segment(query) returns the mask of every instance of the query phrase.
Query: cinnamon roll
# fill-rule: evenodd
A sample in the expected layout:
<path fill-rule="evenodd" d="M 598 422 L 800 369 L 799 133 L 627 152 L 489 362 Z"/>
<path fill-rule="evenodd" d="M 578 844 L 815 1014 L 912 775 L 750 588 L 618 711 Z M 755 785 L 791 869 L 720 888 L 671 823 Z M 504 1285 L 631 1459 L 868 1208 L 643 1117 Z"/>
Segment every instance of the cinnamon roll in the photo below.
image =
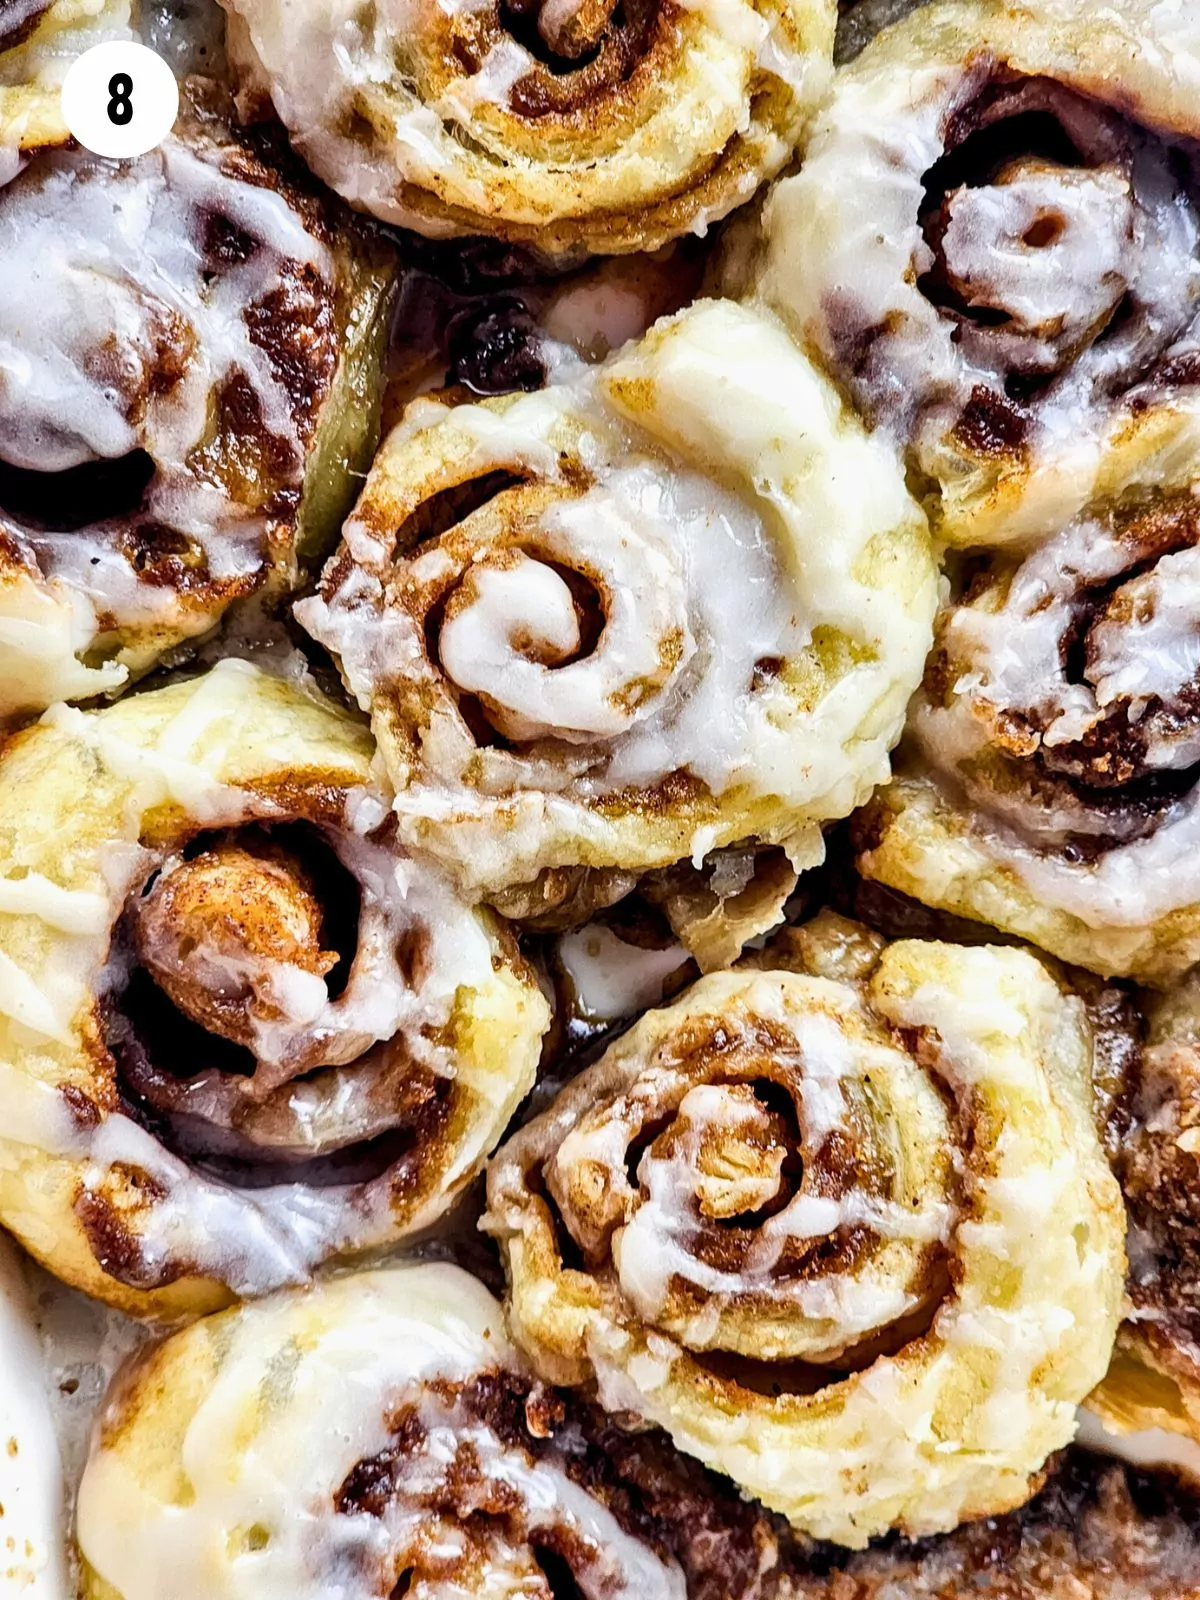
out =
<path fill-rule="evenodd" d="M 605 1407 L 662 1425 L 678 1444 L 813 1535 L 858 1548 L 891 1528 L 924 1535 L 1019 1505 L 1033 1490 L 1046 1457 L 1073 1437 L 1076 1404 L 1105 1373 L 1121 1308 L 1124 1212 L 1090 1115 L 1091 1036 L 1083 1006 L 1023 951 L 879 940 L 837 922 L 810 927 L 799 970 L 749 970 L 704 977 L 671 1007 L 649 1013 L 500 1150 L 490 1168 L 485 1226 L 501 1241 L 511 1282 L 511 1329 L 541 1376 L 558 1383 L 595 1384 Z"/>
<path fill-rule="evenodd" d="M 74 150 L 45 152 L 0 191 L 0 658 L 0 716 L 117 690 L 164 655 L 212 630 L 232 601 L 293 586 L 299 562 L 323 554 L 353 494 L 353 471 L 372 450 L 390 268 L 388 252 L 235 139 L 195 92 L 178 131 L 148 156 L 118 165 Z"/>
<path fill-rule="evenodd" d="M 518 1595 L 538 1600 L 575 1592 L 590 1600 L 685 1600 L 684 1573 L 610 1463 L 565 1421 L 563 1403 L 531 1378 L 505 1335 L 501 1307 L 474 1278 L 451 1266 L 424 1264 L 345 1277 L 200 1321 L 152 1351 L 119 1381 L 106 1406 L 79 1494 L 78 1530 L 87 1600 L 156 1600 L 189 1593 L 210 1600 L 383 1596 Z"/>
<path fill-rule="evenodd" d="M 894 782 L 876 795 L 857 825 L 861 871 L 925 902 L 1021 935 L 1069 961 L 1106 974 L 1132 975 L 1161 986 L 1200 958 L 1200 793 L 1194 785 L 1200 749 L 1196 618 L 1200 613 L 1200 507 L 1183 474 L 1177 488 L 1089 509 L 1025 557 L 1002 554 L 969 560 L 954 572 L 922 688 L 910 711 L 907 747 Z"/>
<path fill-rule="evenodd" d="M 131 0 L 5 0 L 0 7 L 0 187 L 19 171 L 24 152 L 67 142 L 70 136 L 61 111 L 61 86 L 72 62 L 94 45 L 116 39 L 131 39 Z"/>
<path fill-rule="evenodd" d="M 467 406 L 417 401 L 384 445 L 316 597 L 296 605 L 297 618 L 338 658 L 347 686 L 370 716 L 394 787 L 401 836 L 438 856 L 466 890 L 492 897 L 531 883 L 551 898 L 572 888 L 580 868 L 616 875 L 609 900 L 629 891 L 640 872 L 748 839 L 784 844 L 797 865 L 821 857 L 820 822 L 844 814 L 882 779 L 928 644 L 935 582 L 926 528 L 886 446 L 867 438 L 776 323 L 726 302 L 700 302 L 600 366 L 573 368 L 543 391 Z"/>
<path fill-rule="evenodd" d="M 1035 0 L 1029 5 L 970 3 L 927 6 L 881 35 L 843 72 L 798 175 L 782 182 L 768 204 L 759 290 L 831 367 L 871 420 L 902 444 L 926 488 L 937 531 L 952 544 L 1023 541 L 1061 525 L 1105 482 L 1196 450 L 1200 429 L 1196 384 L 1200 374 L 1200 170 L 1196 163 L 1200 32 L 1189 13 L 1144 0 L 1102 8 L 1077 0 Z"/>
<path fill-rule="evenodd" d="M 836 11 L 834 0 L 725 0 L 705 8 L 664 0 L 507 0 L 410 6 L 388 0 L 365 11 L 343 0 L 221 0 L 228 15 L 227 48 L 240 76 L 245 106 L 272 105 L 304 159 L 343 198 L 380 218 L 434 237 L 487 234 L 530 245 L 547 257 L 649 250 L 688 232 L 698 233 L 745 201 L 786 163 L 828 81 Z"/>
<path fill-rule="evenodd" d="M 399 848 L 371 772 L 373 747 L 367 731 L 317 694 L 230 659 L 202 678 L 125 699 L 98 713 L 58 707 L 7 743 L 0 761 L 0 1075 L 0 1219 L 60 1278 L 137 1315 L 182 1316 L 305 1279 L 319 1263 L 387 1244 L 435 1221 L 477 1171 L 533 1080 L 548 1007 L 508 934 L 488 915 L 459 902 L 439 873 Z"/>
<path fill-rule="evenodd" d="M 1118 1433 L 1157 1427 L 1200 1441 L 1200 1201 L 1200 978 L 1194 972 L 1169 993 L 1148 1000 L 1145 1033 L 1126 1094 L 1110 1112 L 1110 1145 L 1129 1214 L 1128 1313 L 1108 1375 L 1087 1403 Z"/>

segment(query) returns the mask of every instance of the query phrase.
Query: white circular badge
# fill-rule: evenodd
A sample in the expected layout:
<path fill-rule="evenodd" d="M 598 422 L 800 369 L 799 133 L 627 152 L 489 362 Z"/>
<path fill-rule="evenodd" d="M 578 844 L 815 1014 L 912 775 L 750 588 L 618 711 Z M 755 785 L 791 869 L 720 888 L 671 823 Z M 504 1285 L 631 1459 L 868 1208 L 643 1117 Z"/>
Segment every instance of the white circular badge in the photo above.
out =
<path fill-rule="evenodd" d="M 63 117 L 73 137 L 88 150 L 103 157 L 128 158 L 142 155 L 159 144 L 172 128 L 178 113 L 178 84 L 166 60 L 144 45 L 128 41 L 110 41 L 90 48 L 71 65 L 62 87 Z"/>

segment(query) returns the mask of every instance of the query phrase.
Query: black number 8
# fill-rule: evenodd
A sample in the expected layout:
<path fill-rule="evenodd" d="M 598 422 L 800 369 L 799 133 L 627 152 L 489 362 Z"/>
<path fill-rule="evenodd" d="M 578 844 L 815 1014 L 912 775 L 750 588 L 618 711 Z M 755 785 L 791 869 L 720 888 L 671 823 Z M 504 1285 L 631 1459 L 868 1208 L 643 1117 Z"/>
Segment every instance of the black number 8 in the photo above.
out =
<path fill-rule="evenodd" d="M 132 94 L 133 87 L 131 78 L 123 73 L 117 73 L 110 78 L 108 86 L 110 98 L 107 109 L 108 118 L 114 125 L 123 126 L 129 124 L 133 117 Z"/>

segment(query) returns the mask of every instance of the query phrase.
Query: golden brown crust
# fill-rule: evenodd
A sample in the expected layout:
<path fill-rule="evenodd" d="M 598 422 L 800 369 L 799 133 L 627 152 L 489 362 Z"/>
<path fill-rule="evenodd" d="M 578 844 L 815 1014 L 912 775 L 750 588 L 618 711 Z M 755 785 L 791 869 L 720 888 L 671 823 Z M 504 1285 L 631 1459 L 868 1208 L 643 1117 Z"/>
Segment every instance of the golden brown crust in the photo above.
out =
<path fill-rule="evenodd" d="M 674 934 L 694 957 L 702 972 L 717 971 L 734 963 L 750 940 L 771 931 L 783 921 L 786 903 L 797 886 L 799 874 L 783 850 L 777 847 L 748 848 L 715 853 L 699 868 L 686 861 L 647 876 L 640 885 L 641 897 L 661 910 Z"/>
<path fill-rule="evenodd" d="M 826 917 L 780 941 L 762 960 L 796 960 L 801 972 L 750 971 L 705 977 L 672 1006 L 646 1015 L 499 1152 L 490 1169 L 487 1226 L 502 1242 L 511 1284 L 510 1325 L 540 1372 L 556 1382 L 596 1382 L 603 1402 L 668 1427 L 677 1442 L 810 1531 L 856 1546 L 891 1526 L 933 1532 L 1022 1503 L 1047 1453 L 1073 1434 L 1073 1407 L 1105 1372 L 1116 1327 L 1124 1272 L 1121 1205 L 1094 1128 L 1089 1077 L 1091 1034 L 1081 1006 L 1025 953 L 882 941 Z"/>

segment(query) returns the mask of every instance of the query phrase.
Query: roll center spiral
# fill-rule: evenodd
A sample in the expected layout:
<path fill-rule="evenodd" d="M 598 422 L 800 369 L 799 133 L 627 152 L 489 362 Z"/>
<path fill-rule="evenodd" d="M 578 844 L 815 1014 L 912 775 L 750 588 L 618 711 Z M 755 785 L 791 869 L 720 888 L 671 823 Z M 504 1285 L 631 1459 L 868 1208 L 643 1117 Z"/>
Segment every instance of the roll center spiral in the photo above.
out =
<path fill-rule="evenodd" d="M 676 1124 L 647 1151 L 639 1164 L 638 1175 L 652 1192 L 659 1169 L 676 1180 L 690 1181 L 698 1210 L 706 1218 L 729 1223 L 762 1210 L 782 1194 L 784 1165 L 790 1147 L 785 1118 L 762 1103 L 749 1085 L 705 1085 L 691 1089 L 680 1104 Z"/>
<path fill-rule="evenodd" d="M 1200 223 L 1196 202 L 1172 150 L 1111 111 L 1053 81 L 1034 79 L 994 80 L 952 116 L 944 153 L 923 178 L 925 197 L 920 216 L 925 252 L 918 286 L 957 325 L 955 340 L 971 363 L 1003 377 L 1009 401 L 1028 402 L 1085 356 L 1084 382 L 1118 390 L 1136 381 L 1194 313 Z"/>
<path fill-rule="evenodd" d="M 933 675 L 954 688 L 950 710 L 933 712 L 929 726 L 939 730 L 929 748 L 967 758 L 969 744 L 982 736 L 1008 759 L 1034 763 L 1033 778 L 1067 779 L 1085 790 L 1078 797 L 1104 810 L 1106 828 L 1119 825 L 1111 810 L 1137 798 L 1130 785 L 1152 785 L 1120 827 L 1138 834 L 1174 798 L 1200 754 L 1200 552 L 1196 547 L 1196 512 L 1189 496 L 1142 514 L 1102 522 L 1083 519 L 1006 574 L 977 586 L 943 623 L 944 663 Z"/>
<path fill-rule="evenodd" d="M 436 954 L 441 931 L 432 923 L 423 892 L 385 832 L 361 835 L 348 825 L 295 820 L 253 821 L 177 844 L 129 898 L 114 941 L 106 987 L 105 1031 L 125 1097 L 165 1141 L 229 1181 L 254 1187 L 282 1163 L 312 1184 L 370 1180 L 409 1148 L 419 1127 L 429 1136 L 445 1117 L 452 1077 L 443 1071 L 445 1001 Z"/>
<path fill-rule="evenodd" d="M 819 1006 L 780 1018 L 771 978 L 724 980 L 762 998 L 767 1015 L 681 1018 L 674 1032 L 670 1010 L 644 1026 L 667 1031 L 639 1060 L 631 1042 L 579 1079 L 571 1119 L 559 1124 L 552 1151 L 537 1152 L 537 1124 L 514 1142 L 521 1159 L 540 1163 L 546 1196 L 589 1270 L 607 1276 L 646 1322 L 695 1353 L 764 1359 L 762 1318 L 773 1323 L 766 1358 L 826 1364 L 866 1358 L 893 1329 L 929 1313 L 943 1290 L 942 1258 L 955 1210 L 942 1100 L 914 1063 L 854 1007 L 836 1016 Z"/>
<path fill-rule="evenodd" d="M 553 737 L 577 744 L 620 736 L 655 709 L 696 646 L 689 631 L 687 574 L 680 553 L 649 523 L 638 525 L 634 496 L 648 487 L 638 483 L 624 497 L 606 486 L 529 511 L 482 552 L 470 554 L 455 575 L 430 638 L 444 672 L 459 691 L 475 697 L 492 728 L 514 743 Z M 429 555 L 430 573 L 445 585 L 444 557 L 436 550 Z"/>
<path fill-rule="evenodd" d="M 601 45 L 610 29 L 618 0 L 508 0 L 508 8 L 517 18 L 536 17 L 538 35 L 551 52 L 563 62 L 563 70 L 581 65 L 584 58 L 594 53 Z"/>
<path fill-rule="evenodd" d="M 294 852 L 269 842 L 245 843 L 226 838 L 189 859 L 176 858 L 167 862 L 131 912 L 135 944 L 144 967 L 179 1009 L 201 1026 L 249 1049 L 255 1044 L 255 1022 L 276 1022 L 298 1011 L 315 1016 L 329 998 L 325 980 L 340 958 L 336 950 L 323 947 L 324 915 L 311 875 Z"/>
<path fill-rule="evenodd" d="M 1114 167 L 1081 172 L 1029 157 L 1009 163 L 987 187 L 959 186 L 944 199 L 937 222 L 945 279 L 971 315 L 987 314 L 1046 343 L 1038 358 L 1056 365 L 1112 315 L 1128 287 L 1122 267 L 1133 228 L 1133 208 L 1128 180 Z"/>

